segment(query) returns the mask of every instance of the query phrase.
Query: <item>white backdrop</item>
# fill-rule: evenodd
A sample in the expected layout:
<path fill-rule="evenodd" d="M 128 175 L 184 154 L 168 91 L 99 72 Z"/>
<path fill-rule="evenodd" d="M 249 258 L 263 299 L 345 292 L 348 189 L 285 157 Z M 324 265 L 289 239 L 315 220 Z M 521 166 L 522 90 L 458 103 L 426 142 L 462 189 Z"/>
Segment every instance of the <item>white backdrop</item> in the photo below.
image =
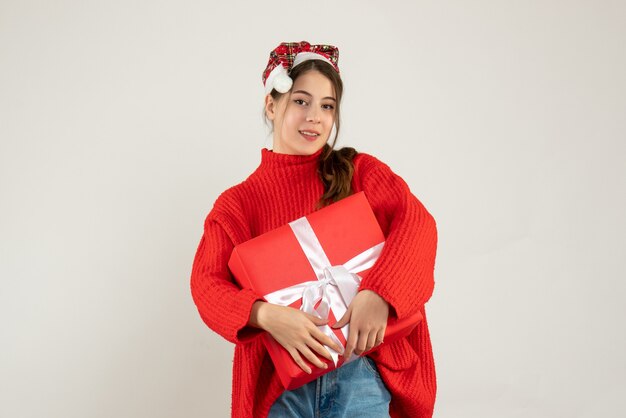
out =
<path fill-rule="evenodd" d="M 271 50 L 283 40 L 337 44 L 345 91 L 339 146 L 351 146 L 379 157 L 401 175 L 438 221 L 439 237 L 435 292 L 427 307 L 438 376 L 436 418 L 623 417 L 626 412 L 626 349 L 624 296 L 626 109 L 626 4 L 621 1 L 411 1 L 401 2 L 345 1 L 293 2 L 110 1 L 106 2 L 1 0 L 0 13 L 0 417 L 109 418 L 228 417 L 233 346 L 203 324 L 190 297 L 189 275 L 205 217 L 220 192 L 244 179 L 257 165 L 268 135 L 261 119 L 263 95 L 261 76 Z"/>

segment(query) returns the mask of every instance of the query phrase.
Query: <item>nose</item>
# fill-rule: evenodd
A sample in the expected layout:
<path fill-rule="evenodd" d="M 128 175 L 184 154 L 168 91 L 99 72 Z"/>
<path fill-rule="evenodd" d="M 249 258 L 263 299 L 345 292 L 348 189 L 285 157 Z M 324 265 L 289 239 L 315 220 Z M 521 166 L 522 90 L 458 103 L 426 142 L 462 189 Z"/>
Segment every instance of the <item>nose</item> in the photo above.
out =
<path fill-rule="evenodd" d="M 307 121 L 315 122 L 319 122 L 320 120 L 320 111 L 317 107 L 313 106 L 310 106 L 308 111 L 307 114 Z"/>

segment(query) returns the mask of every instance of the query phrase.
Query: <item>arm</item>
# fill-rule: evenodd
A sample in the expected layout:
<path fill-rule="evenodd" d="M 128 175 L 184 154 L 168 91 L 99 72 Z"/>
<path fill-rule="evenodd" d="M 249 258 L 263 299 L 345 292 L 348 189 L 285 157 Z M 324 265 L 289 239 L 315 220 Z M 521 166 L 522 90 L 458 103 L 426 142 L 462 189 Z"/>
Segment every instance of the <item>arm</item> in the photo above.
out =
<path fill-rule="evenodd" d="M 311 363 L 319 367 L 326 367 L 325 363 L 315 356 L 314 351 L 332 361 L 332 357 L 322 345 L 327 345 L 340 352 L 342 349 L 316 327 L 326 324 L 327 320 L 323 320 L 293 308 L 269 304 L 252 290 L 238 288 L 227 266 L 234 244 L 217 218 L 210 213 L 205 223 L 205 229 L 196 253 L 191 276 L 191 292 L 201 317 L 208 326 L 227 340 L 234 343 L 243 343 L 251 341 L 265 331 L 271 334 L 290 354 L 299 366 L 309 373 L 312 373 L 301 357 L 306 357 Z"/>
<path fill-rule="evenodd" d="M 379 258 L 361 283 L 360 290 L 368 289 L 374 291 L 390 304 L 390 315 L 400 318 L 408 316 L 418 311 L 430 298 L 434 289 L 434 271 L 437 241 L 437 230 L 434 218 L 411 192 L 406 182 L 385 164 L 379 161 L 376 165 L 372 164 L 363 175 L 362 187 L 377 217 L 388 221 L 389 227 L 384 247 Z"/>
<path fill-rule="evenodd" d="M 191 277 L 191 293 L 199 313 L 204 322 L 214 331 L 232 343 L 244 343 L 250 341 L 262 333 L 262 330 L 250 325 L 252 309 L 254 302 L 264 300 L 252 291 L 247 289 L 241 289 L 235 282 L 228 268 L 227 264 L 234 245 L 215 215 L 209 214 L 205 222 L 204 231 L 195 255 Z"/>
<path fill-rule="evenodd" d="M 358 356 L 381 343 L 384 337 L 388 315 L 403 318 L 416 313 L 429 300 L 434 288 L 434 279 L 433 274 L 437 241 L 436 225 L 434 219 L 421 203 L 410 191 L 406 182 L 386 165 L 370 156 L 359 169 L 365 170 L 362 179 L 362 188 L 380 224 L 388 227 L 382 252 L 369 272 L 361 282 L 358 293 L 352 301 L 345 315 L 332 327 L 337 328 L 350 322 L 350 329 L 344 356 L 348 359 L 354 350 Z"/>

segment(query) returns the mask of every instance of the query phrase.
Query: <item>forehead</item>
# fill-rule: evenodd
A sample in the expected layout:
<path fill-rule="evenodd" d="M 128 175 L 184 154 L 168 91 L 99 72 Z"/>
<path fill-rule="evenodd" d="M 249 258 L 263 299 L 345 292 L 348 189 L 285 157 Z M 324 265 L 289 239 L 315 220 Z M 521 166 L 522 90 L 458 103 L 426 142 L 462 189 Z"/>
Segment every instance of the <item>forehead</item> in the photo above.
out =
<path fill-rule="evenodd" d="M 333 85 L 329 79 L 321 73 L 317 71 L 310 71 L 300 76 L 294 83 L 293 88 L 292 86 L 293 91 L 300 90 L 304 90 L 314 96 L 324 97 L 328 96 L 335 97 Z"/>

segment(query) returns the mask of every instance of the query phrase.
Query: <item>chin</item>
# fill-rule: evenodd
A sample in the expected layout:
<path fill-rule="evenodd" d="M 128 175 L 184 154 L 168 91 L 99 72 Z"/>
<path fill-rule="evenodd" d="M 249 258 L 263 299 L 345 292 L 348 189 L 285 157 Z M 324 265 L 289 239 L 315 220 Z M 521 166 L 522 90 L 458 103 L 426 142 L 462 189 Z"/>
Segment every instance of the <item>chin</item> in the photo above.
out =
<path fill-rule="evenodd" d="M 326 142 L 322 142 L 318 144 L 317 143 L 309 144 L 309 146 L 305 149 L 307 149 L 306 154 L 310 155 L 315 153 L 321 149 L 325 143 Z"/>
<path fill-rule="evenodd" d="M 298 138 L 295 140 L 291 140 L 283 142 L 281 148 L 285 150 L 284 152 L 289 154 L 300 155 L 309 155 L 313 154 L 321 149 L 326 143 L 326 141 L 320 138 L 313 142 L 307 142 Z"/>
<path fill-rule="evenodd" d="M 313 154 L 322 148 L 325 142 L 315 142 L 311 143 L 300 143 L 292 147 L 293 153 L 303 155 L 309 155 Z"/>

